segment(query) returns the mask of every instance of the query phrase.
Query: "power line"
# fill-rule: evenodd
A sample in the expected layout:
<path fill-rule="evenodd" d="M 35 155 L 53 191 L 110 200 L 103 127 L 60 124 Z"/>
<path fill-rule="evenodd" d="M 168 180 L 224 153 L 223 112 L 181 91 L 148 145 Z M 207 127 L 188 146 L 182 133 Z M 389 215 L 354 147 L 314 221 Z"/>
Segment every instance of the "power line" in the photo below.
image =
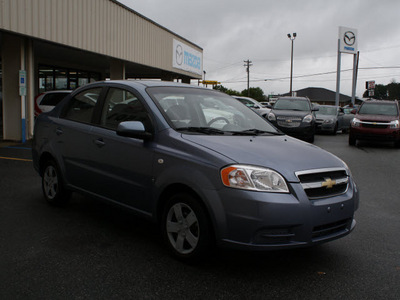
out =
<path fill-rule="evenodd" d="M 309 74 L 293 76 L 293 78 L 302 78 L 316 76 L 320 76 L 325 75 L 334 74 L 338 71 L 327 71 L 329 72 L 324 72 Z M 358 69 L 360 70 L 367 70 L 388 69 L 400 69 L 400 66 L 389 66 L 385 67 L 362 67 Z M 272 78 L 251 80 L 252 82 L 273 81 L 277 81 L 290 79 L 290 77 L 284 77 Z M 224 81 L 224 83 L 227 83 L 244 82 L 246 81 Z M 341 70 L 341 72 L 346 72 L 354 70 L 352 69 L 344 69 L 346 70 Z"/>

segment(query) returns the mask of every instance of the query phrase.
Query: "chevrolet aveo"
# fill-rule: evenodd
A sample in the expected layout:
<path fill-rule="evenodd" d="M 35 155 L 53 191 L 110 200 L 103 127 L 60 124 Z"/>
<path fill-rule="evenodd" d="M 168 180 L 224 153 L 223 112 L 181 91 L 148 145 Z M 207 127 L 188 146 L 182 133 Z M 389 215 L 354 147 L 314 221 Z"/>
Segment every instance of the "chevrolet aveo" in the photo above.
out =
<path fill-rule="evenodd" d="M 358 207 L 359 193 L 347 165 L 337 157 L 315 146 L 285 135 L 256 113 L 228 95 L 212 90 L 183 84 L 154 81 L 105 81 L 87 85 L 76 90 L 65 98 L 53 111 L 40 115 L 36 121 L 33 142 L 34 166 L 42 178 L 42 187 L 45 200 L 54 205 L 65 204 L 74 191 L 119 205 L 158 223 L 167 246 L 176 257 L 187 260 L 203 257 L 216 245 L 255 250 L 266 250 L 310 246 L 342 237 L 350 233 L 355 226 L 354 213 Z"/>

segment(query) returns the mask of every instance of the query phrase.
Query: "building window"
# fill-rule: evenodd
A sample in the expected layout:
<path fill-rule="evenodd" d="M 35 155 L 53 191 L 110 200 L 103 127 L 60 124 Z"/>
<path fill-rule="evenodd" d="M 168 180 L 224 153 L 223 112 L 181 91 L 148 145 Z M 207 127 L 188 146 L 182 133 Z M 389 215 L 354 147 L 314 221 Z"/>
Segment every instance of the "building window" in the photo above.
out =
<path fill-rule="evenodd" d="M 59 68 L 50 66 L 40 65 L 39 68 L 39 93 L 52 90 L 72 90 L 79 87 L 91 82 L 99 81 L 101 78 L 101 74 L 96 72 L 91 72 L 79 70 Z"/>

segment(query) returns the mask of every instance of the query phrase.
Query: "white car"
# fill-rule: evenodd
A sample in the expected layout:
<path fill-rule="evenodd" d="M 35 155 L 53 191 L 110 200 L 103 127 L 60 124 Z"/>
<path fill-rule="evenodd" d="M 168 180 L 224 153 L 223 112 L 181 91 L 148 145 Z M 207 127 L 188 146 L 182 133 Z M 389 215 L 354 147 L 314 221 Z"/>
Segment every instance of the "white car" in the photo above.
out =
<path fill-rule="evenodd" d="M 35 117 L 36 117 L 42 113 L 51 111 L 55 106 L 69 94 L 73 91 L 70 90 L 56 90 L 52 91 L 48 91 L 40 94 L 35 98 L 35 113 L 34 111 Z"/>
<path fill-rule="evenodd" d="M 271 110 L 271 109 L 263 105 L 259 102 L 256 100 L 252 98 L 240 96 L 233 96 L 233 97 L 241 102 L 251 109 L 253 110 L 265 118 L 267 118 L 268 114 Z"/>

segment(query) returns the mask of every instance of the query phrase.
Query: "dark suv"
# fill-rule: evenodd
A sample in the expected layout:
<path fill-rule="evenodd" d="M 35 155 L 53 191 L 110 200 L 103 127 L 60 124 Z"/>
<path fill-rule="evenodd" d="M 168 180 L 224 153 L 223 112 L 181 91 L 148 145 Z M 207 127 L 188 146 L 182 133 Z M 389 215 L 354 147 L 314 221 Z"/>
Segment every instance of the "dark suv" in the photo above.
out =
<path fill-rule="evenodd" d="M 276 102 L 268 116 L 268 120 L 280 130 L 287 134 L 304 140 L 311 143 L 314 142 L 315 126 L 315 116 L 314 111 L 318 111 L 318 108 L 313 108 L 309 99 L 305 97 L 280 97 Z"/>
<path fill-rule="evenodd" d="M 349 145 L 355 145 L 357 140 L 388 141 L 393 141 L 396 147 L 400 147 L 400 128 L 399 109 L 399 105 L 397 101 L 384 101 L 380 100 L 378 101 L 366 101 L 361 106 L 351 122 L 349 137 Z"/>

